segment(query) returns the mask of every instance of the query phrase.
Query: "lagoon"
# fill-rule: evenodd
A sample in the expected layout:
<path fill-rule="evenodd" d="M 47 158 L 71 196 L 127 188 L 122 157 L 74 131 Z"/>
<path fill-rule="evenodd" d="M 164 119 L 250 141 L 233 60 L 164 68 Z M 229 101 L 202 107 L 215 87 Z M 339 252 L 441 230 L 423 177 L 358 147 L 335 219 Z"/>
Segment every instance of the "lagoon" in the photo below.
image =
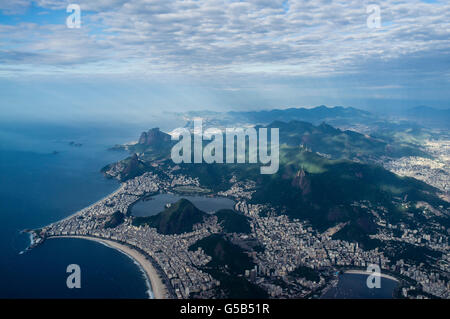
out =
<path fill-rule="evenodd" d="M 221 209 L 233 209 L 235 204 L 234 200 L 222 197 L 211 197 L 196 195 L 163 194 L 158 194 L 153 196 L 144 198 L 139 201 L 132 207 L 131 212 L 132 216 L 144 217 L 156 215 L 165 209 L 165 205 L 174 203 L 183 198 L 190 201 L 199 209 L 208 213 L 212 213 Z"/>

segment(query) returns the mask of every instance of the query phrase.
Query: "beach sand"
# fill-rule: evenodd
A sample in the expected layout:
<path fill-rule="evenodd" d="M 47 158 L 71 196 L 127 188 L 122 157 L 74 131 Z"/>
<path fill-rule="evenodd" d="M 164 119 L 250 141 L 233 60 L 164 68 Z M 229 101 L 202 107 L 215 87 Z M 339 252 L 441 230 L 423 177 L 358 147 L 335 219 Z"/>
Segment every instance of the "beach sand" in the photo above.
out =
<path fill-rule="evenodd" d="M 150 261 L 141 253 L 134 249 L 130 248 L 130 247 L 111 240 L 96 238 L 97 237 L 81 236 L 56 236 L 54 237 L 49 237 L 49 239 L 54 238 L 73 238 L 84 239 L 98 242 L 104 244 L 125 254 L 135 260 L 141 267 L 144 271 L 146 276 L 149 280 L 151 284 L 151 288 L 155 299 L 166 299 L 168 294 L 167 293 L 167 289 L 163 282 Z"/>

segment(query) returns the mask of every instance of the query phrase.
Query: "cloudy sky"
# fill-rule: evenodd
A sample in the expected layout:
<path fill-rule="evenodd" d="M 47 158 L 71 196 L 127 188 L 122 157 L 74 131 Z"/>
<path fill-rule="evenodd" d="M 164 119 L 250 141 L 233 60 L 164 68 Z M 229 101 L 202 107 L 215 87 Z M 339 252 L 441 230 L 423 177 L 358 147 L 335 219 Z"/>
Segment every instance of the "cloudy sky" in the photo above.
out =
<path fill-rule="evenodd" d="M 109 116 L 142 118 L 143 114 L 161 111 L 177 111 L 189 109 L 244 110 L 277 107 L 310 106 L 323 104 L 351 106 L 375 110 L 390 107 L 408 107 L 424 104 L 436 107 L 450 107 L 450 1 L 415 0 L 377 1 L 345 0 L 253 0 L 243 1 L 221 0 L 95 0 L 34 0 L 0 0 L 0 110 L 5 115 L 42 117 L 61 116 L 102 116 L 107 112 Z M 65 12 L 69 3 L 78 4 L 81 9 L 81 28 L 68 28 L 66 19 L 71 13 Z M 374 5 L 379 7 L 380 25 L 376 25 Z"/>

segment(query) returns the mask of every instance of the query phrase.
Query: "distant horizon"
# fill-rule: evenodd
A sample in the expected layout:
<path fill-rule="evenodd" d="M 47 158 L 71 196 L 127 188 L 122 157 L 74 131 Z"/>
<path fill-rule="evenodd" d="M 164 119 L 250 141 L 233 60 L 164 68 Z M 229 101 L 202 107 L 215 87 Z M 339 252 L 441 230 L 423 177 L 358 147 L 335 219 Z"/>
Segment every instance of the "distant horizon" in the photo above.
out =
<path fill-rule="evenodd" d="M 158 127 L 167 130 L 171 130 L 171 128 L 176 127 L 185 122 L 181 115 L 192 113 L 206 113 L 210 112 L 218 114 L 232 112 L 267 112 L 276 110 L 303 109 L 307 109 L 312 110 L 321 107 L 325 107 L 329 109 L 337 108 L 352 109 L 368 112 L 374 115 L 379 115 L 381 114 L 393 116 L 401 116 L 404 112 L 423 107 L 429 108 L 438 111 L 450 111 L 450 107 L 446 108 L 440 108 L 423 105 L 419 105 L 401 108 L 388 112 L 386 109 L 375 111 L 368 109 L 351 106 L 347 106 L 337 105 L 333 106 L 323 105 L 317 105 L 315 106 L 301 106 L 271 107 L 252 110 L 219 110 L 197 109 L 175 112 L 170 112 L 148 113 L 149 118 L 139 120 L 133 117 L 127 118 L 122 117 L 113 119 L 97 118 L 51 118 L 43 119 L 32 117 L 25 117 L 15 118 L 1 117 L 0 122 L 4 128 L 17 128 L 24 125 L 46 125 L 66 127 L 76 127 L 82 124 L 86 127 L 90 127 L 94 128 L 100 126 L 104 128 L 114 128 L 118 125 L 125 125 L 129 128 L 134 126 L 138 129 L 144 130 L 151 127 Z M 156 125 L 159 123 L 165 123 L 162 125 Z M 173 125 L 169 125 L 173 121 Z"/>
<path fill-rule="evenodd" d="M 180 112 L 203 110 L 232 111 L 249 111 L 323 105 L 342 105 L 379 113 L 425 105 L 438 109 L 450 108 L 450 64 L 448 59 L 450 31 L 447 18 L 450 11 L 450 3 L 426 0 L 405 0 L 375 4 L 370 1 L 345 1 L 339 0 L 315 2 L 298 0 L 244 1 L 203 0 L 192 2 L 156 0 L 151 2 L 140 0 L 121 1 L 111 0 L 97 2 L 78 0 L 79 18 L 65 1 L 40 1 L 24 0 L 0 2 L 0 111 L 3 117 L 14 121 L 26 118 L 38 121 L 144 121 L 163 111 Z"/>

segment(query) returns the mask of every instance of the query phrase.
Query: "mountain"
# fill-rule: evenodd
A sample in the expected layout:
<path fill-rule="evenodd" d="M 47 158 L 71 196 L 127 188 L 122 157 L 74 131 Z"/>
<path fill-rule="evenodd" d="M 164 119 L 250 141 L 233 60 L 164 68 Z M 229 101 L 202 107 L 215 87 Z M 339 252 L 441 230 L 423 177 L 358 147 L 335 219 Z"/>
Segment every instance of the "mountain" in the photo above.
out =
<path fill-rule="evenodd" d="M 294 108 L 239 112 L 234 111 L 228 112 L 196 111 L 185 113 L 182 117 L 189 119 L 185 127 L 192 128 L 194 118 L 198 117 L 202 118 L 204 128 L 215 127 L 219 128 L 232 127 L 246 127 L 250 125 L 260 125 L 265 126 L 275 122 L 289 122 L 294 121 L 307 122 L 317 126 L 324 122 L 336 128 L 347 129 L 380 138 L 387 142 L 391 142 L 395 147 L 399 146 L 408 147 L 412 146 L 417 149 L 424 140 L 431 138 L 436 138 L 435 128 L 448 130 L 450 121 L 449 109 L 443 110 L 422 106 L 405 110 L 389 110 L 373 113 L 355 108 L 338 106 L 332 107 L 322 105 L 312 108 Z M 384 108 L 381 105 L 378 111 Z"/>
<path fill-rule="evenodd" d="M 171 137 L 170 135 L 159 130 L 159 128 L 153 128 L 146 132 L 142 132 L 138 142 L 139 145 L 152 146 L 158 146 L 165 143 L 169 143 L 171 141 Z"/>
<path fill-rule="evenodd" d="M 250 282 L 243 276 L 246 270 L 254 269 L 255 265 L 251 258 L 244 249 L 230 242 L 225 236 L 217 234 L 213 234 L 198 241 L 189 247 L 189 250 L 194 251 L 200 248 L 209 256 L 211 256 L 211 261 L 204 266 L 202 270 L 208 273 L 214 278 L 220 282 L 219 286 L 215 288 L 218 291 L 214 295 L 228 298 L 240 299 L 257 298 L 267 298 L 268 296 L 266 292 L 258 286 Z"/>
<path fill-rule="evenodd" d="M 377 138 L 350 130 L 342 130 L 334 127 L 324 122 L 318 125 L 303 121 L 293 120 L 286 122 L 276 120 L 265 126 L 256 126 L 257 131 L 261 127 L 270 128 L 278 128 L 280 135 L 280 144 L 301 147 L 331 159 L 347 159 L 365 162 L 372 162 L 377 161 L 382 157 L 389 157 L 396 158 L 404 156 L 417 156 L 428 157 L 418 145 L 404 141 L 399 141 L 389 137 L 385 139 L 381 136 Z M 171 141 L 169 135 L 156 128 L 142 133 L 138 144 L 128 145 L 128 151 L 140 154 L 139 159 L 133 158 L 124 161 L 124 171 L 122 181 L 128 177 L 134 177 L 144 169 L 140 163 L 166 159 L 170 154 L 170 150 L 176 141 Z M 320 113 L 328 114 L 329 110 L 336 112 L 341 112 L 341 110 L 329 109 L 325 107 L 320 107 L 313 110 Z M 342 108 L 346 112 L 350 112 L 346 109 Z M 358 113 L 364 111 L 354 111 Z"/>
<path fill-rule="evenodd" d="M 330 120 L 363 118 L 368 119 L 373 115 L 369 112 L 350 107 L 345 108 L 341 106 L 329 107 L 322 105 L 314 108 L 299 108 L 275 109 L 267 111 L 247 112 L 229 112 L 229 114 L 233 116 L 246 118 L 253 122 L 259 122 L 266 123 L 276 121 L 300 120 L 314 123 L 326 121 Z"/>
<path fill-rule="evenodd" d="M 154 156 L 154 160 L 155 159 L 162 154 L 170 152 L 170 148 L 174 145 L 175 142 L 171 140 L 171 136 L 168 134 L 159 130 L 159 128 L 152 128 L 146 132 L 142 132 L 138 141 L 138 143 L 125 146 L 130 152 L 141 153 L 151 152 Z"/>
<path fill-rule="evenodd" d="M 217 268 L 227 267 L 227 271 L 237 274 L 244 274 L 244 270 L 252 269 L 255 265 L 251 259 L 242 248 L 232 243 L 221 235 L 213 234 L 201 240 L 200 240 L 190 247 L 190 250 L 197 250 L 199 247 L 203 249 L 206 254 L 213 258 L 207 266 Z"/>
<path fill-rule="evenodd" d="M 136 158 L 146 170 L 151 170 L 161 178 L 170 180 L 183 176 L 197 179 L 200 186 L 216 194 L 220 192 L 238 193 L 238 201 L 244 200 L 246 205 L 238 207 L 247 213 L 250 207 L 261 207 L 257 214 L 262 218 L 284 215 L 292 221 L 300 220 L 319 233 L 326 233 L 331 238 L 357 244 L 363 250 L 377 249 L 394 262 L 404 259 L 414 265 L 430 267 L 442 256 L 442 252 L 404 241 L 405 230 L 418 230 L 426 236 L 434 231 L 445 238 L 446 230 L 450 227 L 449 218 L 450 204 L 444 200 L 440 190 L 413 178 L 399 176 L 380 166 L 384 156 L 400 156 L 401 152 L 418 150 L 408 142 L 408 135 L 402 134 L 406 142 L 399 143 L 395 132 L 389 139 L 377 138 L 351 131 L 342 130 L 325 123 L 315 124 L 294 120 L 289 122 L 276 121 L 269 124 L 268 128 L 280 128 L 280 160 L 278 173 L 271 175 L 260 175 L 260 163 L 250 164 L 174 164 L 170 157 L 170 151 L 146 146 L 146 156 Z M 248 253 L 265 252 L 268 248 L 253 238 L 233 234 L 246 234 L 251 228 L 246 217 L 232 211 L 220 211 L 215 214 L 224 232 L 198 240 L 191 249 L 202 248 L 212 259 L 200 268 L 219 282 L 214 295 L 242 298 L 264 294 L 251 278 L 241 275 L 254 267 Z M 188 201 L 182 200 L 155 216 L 134 218 L 133 225 L 147 224 L 163 234 L 177 234 L 192 231 L 194 224 L 201 222 L 206 215 Z M 318 277 L 309 269 L 302 268 L 292 273 L 317 281 Z M 386 233 L 394 240 L 383 240 Z M 153 160 L 156 153 L 160 157 L 157 161 Z M 384 131 L 391 132 L 387 127 Z"/>
<path fill-rule="evenodd" d="M 216 212 L 215 215 L 218 219 L 218 223 L 223 227 L 224 232 L 229 233 L 240 233 L 247 234 L 251 233 L 250 223 L 249 222 L 249 218 L 240 213 L 233 210 L 227 209 L 223 209 Z"/>
<path fill-rule="evenodd" d="M 146 224 L 151 227 L 155 227 L 160 234 L 179 234 L 192 231 L 194 224 L 202 222 L 204 217 L 209 215 L 194 206 L 188 199 L 181 199 L 167 208 L 165 210 L 154 216 L 146 217 L 135 217 L 133 220 L 133 225 L 138 226 Z"/>
<path fill-rule="evenodd" d="M 175 144 L 171 139 L 170 135 L 162 131 L 158 128 L 151 128 L 146 132 L 142 132 L 138 140 L 138 142 L 124 145 L 118 144 L 110 148 L 110 150 L 125 150 L 131 153 L 144 153 L 149 151 L 156 155 L 157 154 L 161 154 L 168 151 Z"/>
<path fill-rule="evenodd" d="M 131 156 L 121 161 L 107 165 L 100 170 L 106 177 L 111 178 L 116 178 L 121 181 L 125 181 L 133 178 L 142 174 L 147 171 L 152 170 L 148 163 L 141 160 L 135 152 Z"/>
<path fill-rule="evenodd" d="M 115 211 L 108 219 L 105 223 L 105 228 L 114 228 L 121 224 L 124 220 L 124 214 L 123 214 L 119 211 Z"/>
<path fill-rule="evenodd" d="M 248 123 L 253 124 L 266 125 L 274 121 L 283 121 L 285 122 L 293 120 L 303 121 L 318 124 L 325 122 L 335 125 L 342 125 L 346 126 L 360 123 L 367 124 L 378 120 L 377 117 L 369 112 L 350 107 L 334 106 L 336 107 L 329 107 L 323 105 L 312 108 L 293 108 L 256 111 L 239 112 L 233 111 L 224 113 L 207 111 L 190 112 L 186 113 L 187 118 L 202 117 L 206 126 L 216 126 L 221 127 L 225 126 L 232 127 L 241 126 Z M 187 126 L 192 125 L 189 122 Z"/>
<path fill-rule="evenodd" d="M 414 156 L 428 156 L 415 145 L 409 145 L 405 143 L 388 143 L 381 139 L 374 138 L 368 135 L 349 130 L 341 130 L 324 123 L 317 126 L 306 122 L 293 120 L 289 122 L 276 121 L 267 126 L 269 128 L 279 128 L 280 136 L 280 143 L 284 143 L 291 146 L 301 146 L 314 152 L 317 152 L 334 159 L 349 159 L 361 161 L 369 161 L 377 159 L 383 156 L 391 157 Z"/>
<path fill-rule="evenodd" d="M 137 143 L 133 144 L 116 145 L 110 149 L 113 150 L 126 150 L 132 154 L 131 156 L 119 162 L 107 165 L 100 170 L 107 178 L 117 178 L 122 182 L 140 175 L 147 171 L 153 170 L 149 162 L 168 158 L 166 157 L 170 154 L 170 150 L 176 141 L 172 141 L 170 135 L 159 130 L 159 128 L 153 128 L 146 132 L 142 132 Z"/>
<path fill-rule="evenodd" d="M 348 227 L 353 229 L 353 233 L 360 232 L 360 237 L 352 236 L 352 240 L 364 241 L 368 239 L 368 235 L 376 233 L 377 228 L 376 219 L 368 207 L 381 207 L 385 208 L 379 213 L 382 218 L 393 224 L 400 222 L 412 225 L 425 220 L 424 216 L 421 211 L 412 207 L 406 212 L 402 205 L 407 202 L 426 202 L 435 207 L 442 206 L 445 210 L 449 207 L 448 203 L 442 200 L 437 196 L 438 190 L 422 182 L 412 178 L 400 177 L 379 166 L 343 161 L 314 160 L 314 154 L 310 153 L 308 158 L 299 156 L 297 161 L 291 161 L 287 164 L 281 164 L 278 176 L 264 176 L 256 177 L 258 187 L 252 198 L 252 203 L 266 203 L 277 207 L 291 217 L 310 221 L 317 229 L 324 230 L 339 223 L 349 223 Z"/>
<path fill-rule="evenodd" d="M 317 126 L 310 123 L 299 121 L 284 122 L 279 121 L 271 123 L 268 127 L 278 127 L 280 131 L 280 164 L 278 172 L 273 175 L 260 175 L 260 164 L 179 164 L 175 174 L 182 174 L 199 179 L 201 185 L 216 192 L 229 190 L 233 185 L 231 180 L 255 182 L 251 204 L 269 204 L 281 214 L 308 221 L 316 228 L 322 231 L 342 223 L 347 225 L 339 234 L 344 237 L 350 234 L 353 239 L 365 245 L 372 245 L 369 235 L 374 235 L 379 227 L 374 216 L 366 206 L 382 208 L 378 215 L 389 223 L 396 224 L 401 222 L 414 228 L 417 223 L 444 222 L 439 215 L 425 220 L 423 210 L 415 208 L 417 203 L 424 202 L 441 211 L 449 208 L 448 203 L 439 198 L 440 191 L 416 179 L 397 176 L 380 166 L 376 160 L 386 156 L 398 156 L 416 154 L 421 154 L 419 150 L 411 146 L 388 142 L 352 131 L 344 131 L 323 123 Z M 156 216 L 135 220 L 135 224 L 148 223 L 163 233 L 176 233 L 192 230 L 192 224 L 202 221 L 201 214 L 193 214 L 196 209 L 192 204 L 175 205 Z M 241 216 L 227 215 L 223 213 L 218 214 L 219 221 L 224 227 L 225 232 L 245 232 Z M 158 162 L 158 168 L 152 168 L 152 154 L 161 149 L 149 149 L 147 156 L 138 159 L 147 170 L 154 169 L 165 169 L 173 166 L 169 150 Z M 405 211 L 404 206 L 412 207 Z"/>
<path fill-rule="evenodd" d="M 230 189 L 234 184 L 228 181 L 234 177 L 238 181 L 251 181 L 255 183 L 254 192 L 249 204 L 267 204 L 274 208 L 277 213 L 287 215 L 292 218 L 309 221 L 312 226 L 320 231 L 324 231 L 339 224 L 346 224 L 340 235 L 351 241 L 356 241 L 365 247 L 376 247 L 378 243 L 369 236 L 376 234 L 380 227 L 377 223 L 379 217 L 394 225 L 401 223 L 413 229 L 420 225 L 435 223 L 446 225 L 446 219 L 438 214 L 432 216 L 418 208 L 418 203 L 425 202 L 443 213 L 450 208 L 449 204 L 439 197 L 440 191 L 414 178 L 400 177 L 378 165 L 359 163 L 346 160 L 331 160 L 295 146 L 285 146 L 280 149 L 280 165 L 278 173 L 271 175 L 260 175 L 259 164 L 218 164 L 202 165 L 180 164 L 179 173 L 199 178 L 200 184 L 216 192 Z M 372 212 L 377 211 L 378 216 Z"/>

